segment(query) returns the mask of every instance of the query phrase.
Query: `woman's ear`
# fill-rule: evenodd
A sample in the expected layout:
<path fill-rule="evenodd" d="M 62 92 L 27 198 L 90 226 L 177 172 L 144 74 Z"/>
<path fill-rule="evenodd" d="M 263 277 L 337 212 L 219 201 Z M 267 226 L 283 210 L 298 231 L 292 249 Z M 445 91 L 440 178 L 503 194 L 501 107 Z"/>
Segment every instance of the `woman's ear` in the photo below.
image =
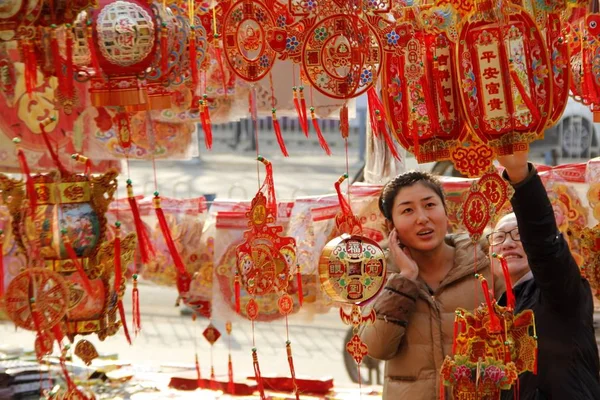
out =
<path fill-rule="evenodd" d="M 392 231 L 394 228 L 395 230 L 393 223 L 394 222 L 387 219 L 386 220 L 386 227 L 388 231 L 388 233 Z"/>

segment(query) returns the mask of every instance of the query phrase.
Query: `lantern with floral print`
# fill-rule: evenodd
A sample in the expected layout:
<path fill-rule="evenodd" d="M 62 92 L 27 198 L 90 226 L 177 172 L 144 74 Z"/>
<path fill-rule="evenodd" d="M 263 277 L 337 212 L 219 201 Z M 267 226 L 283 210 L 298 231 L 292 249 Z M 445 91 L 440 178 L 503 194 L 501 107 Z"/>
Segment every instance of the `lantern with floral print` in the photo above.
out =
<path fill-rule="evenodd" d="M 145 2 L 134 0 L 103 0 L 91 16 L 91 44 L 91 56 L 97 60 L 92 60 L 93 65 L 97 65 L 101 71 L 95 72 L 106 76 L 94 76 L 91 83 L 90 94 L 94 106 L 137 106 L 147 102 L 145 89 L 138 78 L 152 63 L 155 50 L 158 41 L 157 36 L 158 31 L 152 11 Z"/>
<path fill-rule="evenodd" d="M 552 108 L 552 85 L 549 71 L 550 67 L 549 59 L 544 39 L 534 22 L 524 9 L 510 4 L 504 4 L 498 9 L 491 0 L 478 3 L 476 9 L 467 19 L 461 29 L 459 38 L 457 66 L 465 117 L 470 129 L 485 143 L 489 144 L 499 154 L 509 154 L 516 150 L 526 149 L 529 143 L 539 138 L 549 118 Z"/>
<path fill-rule="evenodd" d="M 458 145 L 464 124 L 460 111 L 459 95 L 454 60 L 456 56 L 455 45 L 446 32 L 446 28 L 456 21 L 455 15 L 447 8 L 432 7 L 422 9 L 418 14 L 413 10 L 407 10 L 402 17 L 402 22 L 397 23 L 386 35 L 387 42 L 385 48 L 393 51 L 385 51 L 383 74 L 383 101 L 390 124 L 397 139 L 404 148 L 414 153 L 418 162 L 428 162 L 449 159 L 451 150 Z"/>

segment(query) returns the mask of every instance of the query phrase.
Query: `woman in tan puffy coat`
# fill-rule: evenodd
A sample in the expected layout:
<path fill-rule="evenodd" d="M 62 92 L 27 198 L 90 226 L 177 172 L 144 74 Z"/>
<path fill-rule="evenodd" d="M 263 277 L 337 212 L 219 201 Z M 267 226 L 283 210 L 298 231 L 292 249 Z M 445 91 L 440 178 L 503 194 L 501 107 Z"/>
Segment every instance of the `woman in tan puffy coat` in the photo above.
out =
<path fill-rule="evenodd" d="M 419 172 L 408 172 L 397 177 L 385 186 L 379 200 L 380 209 L 390 225 L 389 250 L 389 259 L 400 272 L 391 274 L 386 285 L 373 304 L 378 318 L 373 325 L 365 327 L 361 333 L 361 339 L 367 344 L 370 357 L 386 361 L 383 399 L 418 400 L 436 400 L 440 392 L 439 371 L 446 355 L 450 355 L 452 350 L 454 317 L 456 308 L 473 309 L 484 300 L 479 283 L 474 277 L 476 271 L 492 281 L 487 254 L 479 245 L 473 245 L 468 235 L 446 236 L 448 224 L 443 191 L 439 182 L 430 174 Z M 502 293 L 501 282 L 497 282 L 496 294 Z"/>

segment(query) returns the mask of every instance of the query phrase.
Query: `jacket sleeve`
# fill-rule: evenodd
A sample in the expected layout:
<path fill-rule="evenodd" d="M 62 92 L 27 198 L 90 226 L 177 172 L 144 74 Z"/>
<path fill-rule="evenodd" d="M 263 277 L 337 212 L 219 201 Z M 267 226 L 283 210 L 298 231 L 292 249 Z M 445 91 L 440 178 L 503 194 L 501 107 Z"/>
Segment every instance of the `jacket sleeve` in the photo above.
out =
<path fill-rule="evenodd" d="M 581 277 L 579 269 L 564 238 L 558 230 L 553 209 L 543 184 L 535 168 L 530 164 L 530 173 L 525 180 L 513 186 L 516 191 L 511 201 L 517 220 L 521 240 L 537 285 L 540 289 L 544 300 L 551 304 L 555 309 L 567 311 L 576 307 L 580 298 L 581 284 Z M 508 177 L 504 172 L 504 178 Z"/>
<path fill-rule="evenodd" d="M 375 301 L 373 305 L 377 318 L 373 325 L 366 326 L 362 331 L 360 336 L 363 342 L 367 345 L 369 355 L 375 359 L 386 360 L 392 359 L 397 353 L 411 315 L 415 311 L 418 292 L 418 288 L 416 283 L 398 274 L 392 274 L 388 280 L 384 288 Z"/>

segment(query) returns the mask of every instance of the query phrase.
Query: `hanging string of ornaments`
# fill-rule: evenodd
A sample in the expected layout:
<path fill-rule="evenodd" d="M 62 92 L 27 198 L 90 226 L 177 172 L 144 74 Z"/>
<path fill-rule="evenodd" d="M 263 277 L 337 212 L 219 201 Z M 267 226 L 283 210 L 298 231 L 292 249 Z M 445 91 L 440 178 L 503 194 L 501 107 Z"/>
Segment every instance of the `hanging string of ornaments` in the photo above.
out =
<path fill-rule="evenodd" d="M 126 161 L 138 150 L 133 120 L 141 121 L 154 157 L 158 149 L 154 112 L 176 109 L 183 120 L 200 123 L 208 150 L 212 145 L 211 117 L 243 82 L 254 134 L 258 140 L 259 84 L 268 87 L 268 111 L 282 155 L 289 156 L 277 116 L 281 108 L 273 81 L 277 72 L 290 82 L 291 107 L 306 138 L 313 129 L 325 154 L 333 153 L 319 127 L 317 95 L 339 100 L 340 134 L 348 146 L 348 101 L 360 95 L 367 95 L 371 129 L 397 159 L 397 145 L 414 154 L 419 163 L 449 160 L 466 176 L 482 178 L 470 190 L 461 212 L 463 223 L 475 241 L 509 198 L 508 189 L 492 168 L 494 157 L 525 149 L 560 119 L 569 96 L 589 107 L 600 121 L 600 11 L 597 1 L 440 0 L 426 3 L 385 0 L 311 0 L 165 1 L 127 0 L 72 1 L 11 0 L 0 5 L 0 93 L 12 102 L 18 92 L 35 103 L 39 88 L 49 86 L 54 96 L 53 110 L 27 129 L 14 128 L 16 158 L 25 179 L 19 181 L 0 174 L 0 194 L 13 219 L 12 237 L 28 262 L 4 291 L 4 266 L 0 262 L 0 295 L 15 326 L 36 332 L 35 351 L 40 362 L 58 346 L 67 386 L 61 399 L 93 399 L 73 384 L 64 362 L 76 336 L 96 335 L 102 340 L 122 330 L 131 344 L 122 301 L 127 285 L 126 266 L 135 258 L 144 265 L 156 254 L 142 221 L 132 181 L 126 178 L 128 213 L 132 214 L 136 232 L 121 235 L 121 221 L 116 221 L 114 239 L 108 240 L 106 213 L 118 187 L 116 170 L 93 176 L 91 160 L 85 154 L 73 154 L 71 165 L 64 164 L 65 128 L 72 128 L 80 109 L 88 104 L 105 113 Z M 533 313 L 528 309 L 515 316 L 508 280 L 508 305 L 501 308 L 489 294 L 488 282 L 474 272 L 483 289 L 484 303 L 456 311 L 453 355 L 445 360 L 440 379 L 440 397 L 450 386 L 455 398 L 498 398 L 500 391 L 513 388 L 521 371 L 536 372 L 537 346 Z M 267 173 L 246 213 L 247 227 L 243 241 L 235 250 L 235 268 L 230 281 L 234 312 L 256 323 L 263 316 L 261 296 L 276 298 L 279 313 L 285 318 L 303 304 L 302 277 L 296 262 L 296 240 L 282 235 L 274 187 L 272 163 L 257 154 L 257 179 L 263 165 Z M 376 242 L 363 235 L 363 229 L 342 189 L 347 173 L 335 184 L 341 211 L 335 220 L 339 236 L 326 244 L 318 264 L 322 290 L 340 307 L 341 318 L 355 333 L 346 347 L 359 367 L 368 350 L 357 334 L 360 327 L 377 319 L 372 311 L 363 316 L 363 306 L 378 293 L 386 277 L 385 255 Z M 176 269 L 177 289 L 184 302 L 188 299 L 192 277 L 180 255 L 156 189 L 152 205 Z M 45 151 L 54 167 L 49 173 L 33 173 L 27 151 Z M 90 341 L 80 339 L 74 353 L 88 363 L 99 355 Z M 133 275 L 133 334 L 141 330 L 137 277 Z M 284 341 L 294 395 L 299 398 L 289 334 Z M 598 239 L 592 230 L 571 233 L 590 244 L 591 258 L 598 255 Z M 259 361 L 259 348 L 253 347 L 252 356 L 258 391 L 266 399 Z M 211 322 L 202 333 L 211 346 L 222 336 Z M 230 356 L 226 392 L 236 392 Z M 211 361 L 210 388 L 219 387 Z M 15 59 L 6 56 L 9 43 L 17 48 Z M 206 386 L 195 354 L 199 386 Z M 589 267 L 584 272 L 596 283 L 599 275 Z M 288 63 L 292 68 L 275 70 L 276 63 Z M 232 321 L 226 322 L 227 337 L 231 339 Z M 6 232 L 0 231 L 0 244 L 7 239 Z"/>

